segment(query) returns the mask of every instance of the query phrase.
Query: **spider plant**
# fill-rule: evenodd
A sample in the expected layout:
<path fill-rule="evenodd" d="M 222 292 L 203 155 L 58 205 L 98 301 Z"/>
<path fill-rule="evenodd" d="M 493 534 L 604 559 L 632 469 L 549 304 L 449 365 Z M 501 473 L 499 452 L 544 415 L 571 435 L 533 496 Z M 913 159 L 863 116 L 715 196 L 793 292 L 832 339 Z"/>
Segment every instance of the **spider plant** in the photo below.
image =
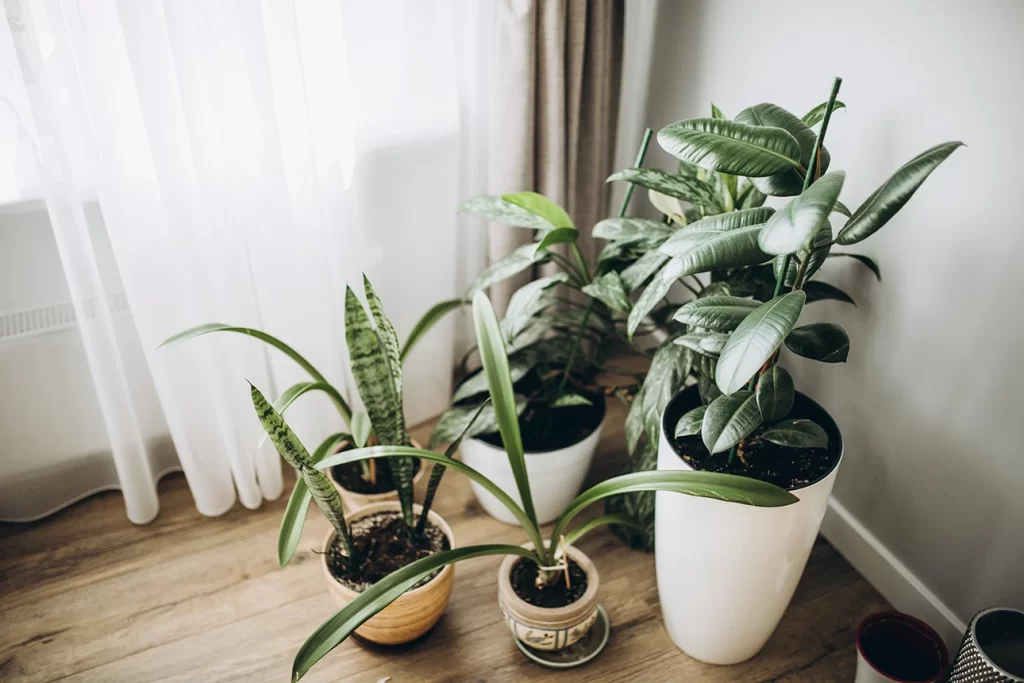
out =
<path fill-rule="evenodd" d="M 532 559 L 541 567 L 553 567 L 560 560 L 564 548 L 599 526 L 611 523 L 630 524 L 629 520 L 615 515 L 599 516 L 572 528 L 571 524 L 586 507 L 606 497 L 625 492 L 645 490 L 667 491 L 757 506 L 784 506 L 797 501 L 793 495 L 775 486 L 743 477 L 695 472 L 645 472 L 626 475 L 603 482 L 580 494 L 560 516 L 546 541 L 536 520 L 522 445 L 511 372 L 501 328 L 487 297 L 479 291 L 473 295 L 473 316 L 483 368 L 496 422 L 504 442 L 523 505 L 519 505 L 504 491 L 478 472 L 445 454 L 398 445 L 375 446 L 329 456 L 315 465 L 317 469 L 374 458 L 419 458 L 458 472 L 478 483 L 499 499 L 519 521 L 532 547 L 504 544 L 486 544 L 442 551 L 411 563 L 377 582 L 321 625 L 301 647 L 293 663 L 293 679 L 298 680 L 320 659 L 349 636 L 358 627 L 434 571 L 451 563 L 488 555 L 516 555 Z M 541 572 L 539 584 L 548 585 L 558 579 L 557 571 Z"/>

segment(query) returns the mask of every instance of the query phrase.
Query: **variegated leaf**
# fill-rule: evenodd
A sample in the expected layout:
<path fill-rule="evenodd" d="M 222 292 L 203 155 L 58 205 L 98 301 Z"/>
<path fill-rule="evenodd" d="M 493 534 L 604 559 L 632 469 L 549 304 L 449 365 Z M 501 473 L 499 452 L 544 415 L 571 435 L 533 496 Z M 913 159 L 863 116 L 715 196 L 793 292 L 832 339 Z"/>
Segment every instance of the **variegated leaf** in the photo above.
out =
<path fill-rule="evenodd" d="M 584 293 L 597 299 L 604 303 L 613 310 L 620 312 L 628 312 L 631 306 L 626 289 L 619 274 L 614 272 L 609 272 L 601 276 L 582 288 Z"/>
<path fill-rule="evenodd" d="M 547 220 L 508 201 L 499 196 L 482 195 L 473 198 L 463 203 L 460 208 L 461 212 L 472 214 L 490 221 L 513 227 L 518 227 L 530 229 L 549 230 L 555 227 Z"/>
<path fill-rule="evenodd" d="M 632 293 L 640 287 L 665 265 L 669 257 L 658 251 L 648 251 L 619 274 L 628 293 Z"/>
<path fill-rule="evenodd" d="M 559 273 L 553 276 L 546 277 L 535 280 L 518 289 L 512 296 L 509 301 L 504 318 L 501 323 L 502 332 L 507 342 L 511 342 L 525 327 L 529 320 L 545 308 L 556 301 L 554 293 L 549 291 L 553 287 L 568 280 L 568 276 L 564 273 Z"/>
<path fill-rule="evenodd" d="M 498 426 L 492 403 L 488 403 L 480 410 L 482 404 L 466 406 L 454 406 L 444 413 L 439 420 L 432 433 L 429 440 L 429 448 L 434 449 L 438 444 L 451 442 L 461 434 L 466 438 L 482 434 L 493 433 L 498 430 Z M 526 397 L 516 394 L 515 401 L 517 415 L 521 415 L 526 408 L 528 402 Z M 474 419 L 479 410 L 479 416 Z"/>
<path fill-rule="evenodd" d="M 590 399 L 578 394 L 564 394 L 556 399 L 550 404 L 552 408 L 558 408 L 578 406 L 590 406 L 594 404 Z"/>
<path fill-rule="evenodd" d="M 365 274 L 363 275 L 364 291 L 368 306 L 375 322 L 378 335 L 380 339 L 391 374 L 393 378 L 398 398 L 401 402 L 403 380 L 402 375 L 400 345 L 394 327 L 384 312 L 383 305 Z"/>
<path fill-rule="evenodd" d="M 538 249 L 537 243 L 530 243 L 519 247 L 507 256 L 492 263 L 481 272 L 467 290 L 466 298 L 470 299 L 478 291 L 483 290 L 549 258 L 548 252 Z"/>

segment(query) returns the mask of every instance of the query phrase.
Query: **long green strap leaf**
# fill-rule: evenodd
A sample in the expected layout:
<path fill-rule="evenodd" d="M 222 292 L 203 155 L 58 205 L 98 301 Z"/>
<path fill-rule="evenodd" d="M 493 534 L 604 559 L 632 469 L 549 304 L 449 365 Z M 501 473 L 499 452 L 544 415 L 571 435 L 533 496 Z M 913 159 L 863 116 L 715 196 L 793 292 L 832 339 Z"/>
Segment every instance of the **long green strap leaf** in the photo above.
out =
<path fill-rule="evenodd" d="M 302 382 L 294 384 L 279 396 L 273 403 L 274 408 L 282 414 L 292 403 L 303 395 L 312 391 L 324 391 L 337 405 L 339 401 L 345 403 L 339 392 L 330 383 L 315 381 L 317 382 Z M 258 447 L 262 447 L 268 437 L 265 431 L 259 436 Z M 351 414 L 345 421 L 351 423 Z"/>
<path fill-rule="evenodd" d="M 626 513 L 610 513 L 593 518 L 582 525 L 565 534 L 565 545 L 572 545 L 586 534 L 593 530 L 602 526 L 611 525 L 615 525 L 627 527 L 643 532 L 645 526 Z M 557 543 L 558 539 L 553 539 Z"/>
<path fill-rule="evenodd" d="M 448 564 L 489 555 L 515 555 L 534 558 L 533 552 L 519 546 L 504 544 L 487 544 L 453 549 L 436 553 L 411 563 L 380 580 L 323 623 L 304 643 L 294 659 L 292 671 L 292 681 L 298 681 L 318 661 L 355 631 L 361 625 L 397 599 L 425 577 Z"/>
<path fill-rule="evenodd" d="M 299 542 L 306 517 L 309 503 L 312 499 L 312 495 L 303 478 L 299 476 L 296 480 L 280 525 L 278 544 L 278 554 L 280 566 L 285 567 L 293 556 Z M 342 443 L 350 438 L 348 434 L 339 433 L 330 436 L 321 443 L 311 456 L 313 463 L 319 462 Z"/>
<path fill-rule="evenodd" d="M 404 362 L 407 356 L 421 339 L 425 336 L 427 332 L 449 313 L 460 308 L 468 303 L 465 299 L 459 298 L 440 302 L 429 309 L 413 327 L 400 352 L 400 360 Z"/>

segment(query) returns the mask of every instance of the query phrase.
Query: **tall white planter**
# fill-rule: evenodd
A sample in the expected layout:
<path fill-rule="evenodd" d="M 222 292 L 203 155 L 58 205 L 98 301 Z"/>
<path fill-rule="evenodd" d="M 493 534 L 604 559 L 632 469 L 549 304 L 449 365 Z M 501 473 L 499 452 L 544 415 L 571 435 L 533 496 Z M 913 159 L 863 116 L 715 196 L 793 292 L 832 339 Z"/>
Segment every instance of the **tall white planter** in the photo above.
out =
<path fill-rule="evenodd" d="M 603 418 L 596 429 L 581 441 L 566 448 L 543 452 L 529 452 L 525 454 L 527 472 L 538 522 L 542 524 L 554 521 L 580 491 L 590 467 L 605 422 Z M 461 460 L 467 465 L 479 471 L 496 484 L 521 506 L 521 500 L 505 450 L 475 438 L 464 440 L 461 446 Z M 471 486 L 477 500 L 489 515 L 506 524 L 519 525 L 518 520 L 491 494 L 474 481 Z"/>
<path fill-rule="evenodd" d="M 657 585 L 666 629 L 676 646 L 692 657 L 711 664 L 728 665 L 752 658 L 762 648 L 775 629 L 789 603 L 806 564 L 822 520 L 843 453 L 830 473 L 812 485 L 792 491 L 801 501 L 782 508 L 760 508 L 664 492 L 657 492 L 655 528 Z M 672 448 L 666 435 L 666 419 L 663 415 L 658 455 L 658 470 L 693 470 Z M 673 413 L 671 404 L 665 414 Z M 687 397 L 679 396 L 672 403 Z"/>

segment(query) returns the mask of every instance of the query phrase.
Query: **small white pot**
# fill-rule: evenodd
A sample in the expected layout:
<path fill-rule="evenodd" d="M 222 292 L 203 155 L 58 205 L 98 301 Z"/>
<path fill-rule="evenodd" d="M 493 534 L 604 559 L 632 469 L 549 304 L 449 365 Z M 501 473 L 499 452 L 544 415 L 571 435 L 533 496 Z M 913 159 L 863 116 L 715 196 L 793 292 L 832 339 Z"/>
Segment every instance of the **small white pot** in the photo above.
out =
<path fill-rule="evenodd" d="M 594 431 L 581 441 L 568 447 L 552 451 L 526 453 L 527 472 L 539 525 L 555 521 L 579 492 L 589 470 L 606 418 L 604 418 Z M 464 440 L 461 446 L 461 461 L 482 473 L 518 503 L 522 504 L 507 454 L 505 450 L 475 438 Z M 519 521 L 496 498 L 480 485 L 474 482 L 470 485 L 477 500 L 489 515 L 506 524 L 518 525 Z"/>
<path fill-rule="evenodd" d="M 801 501 L 780 508 L 761 508 L 665 492 L 656 493 L 655 541 L 657 584 L 666 630 L 675 644 L 688 655 L 703 662 L 721 665 L 735 664 L 753 657 L 771 636 L 788 605 L 804 569 L 824 515 L 842 455 L 836 465 L 824 478 L 809 486 L 791 491 Z M 658 456 L 658 471 L 693 470 L 672 448 L 665 433 L 667 420 L 663 415 Z M 679 394 L 664 412 L 675 417 L 682 414 L 672 406 L 680 402 L 698 404 L 699 398 Z M 832 435 L 840 436 L 835 424 L 822 426 Z M 683 391 L 696 393 L 696 386 Z M 800 401 L 811 401 L 800 393 Z"/>

